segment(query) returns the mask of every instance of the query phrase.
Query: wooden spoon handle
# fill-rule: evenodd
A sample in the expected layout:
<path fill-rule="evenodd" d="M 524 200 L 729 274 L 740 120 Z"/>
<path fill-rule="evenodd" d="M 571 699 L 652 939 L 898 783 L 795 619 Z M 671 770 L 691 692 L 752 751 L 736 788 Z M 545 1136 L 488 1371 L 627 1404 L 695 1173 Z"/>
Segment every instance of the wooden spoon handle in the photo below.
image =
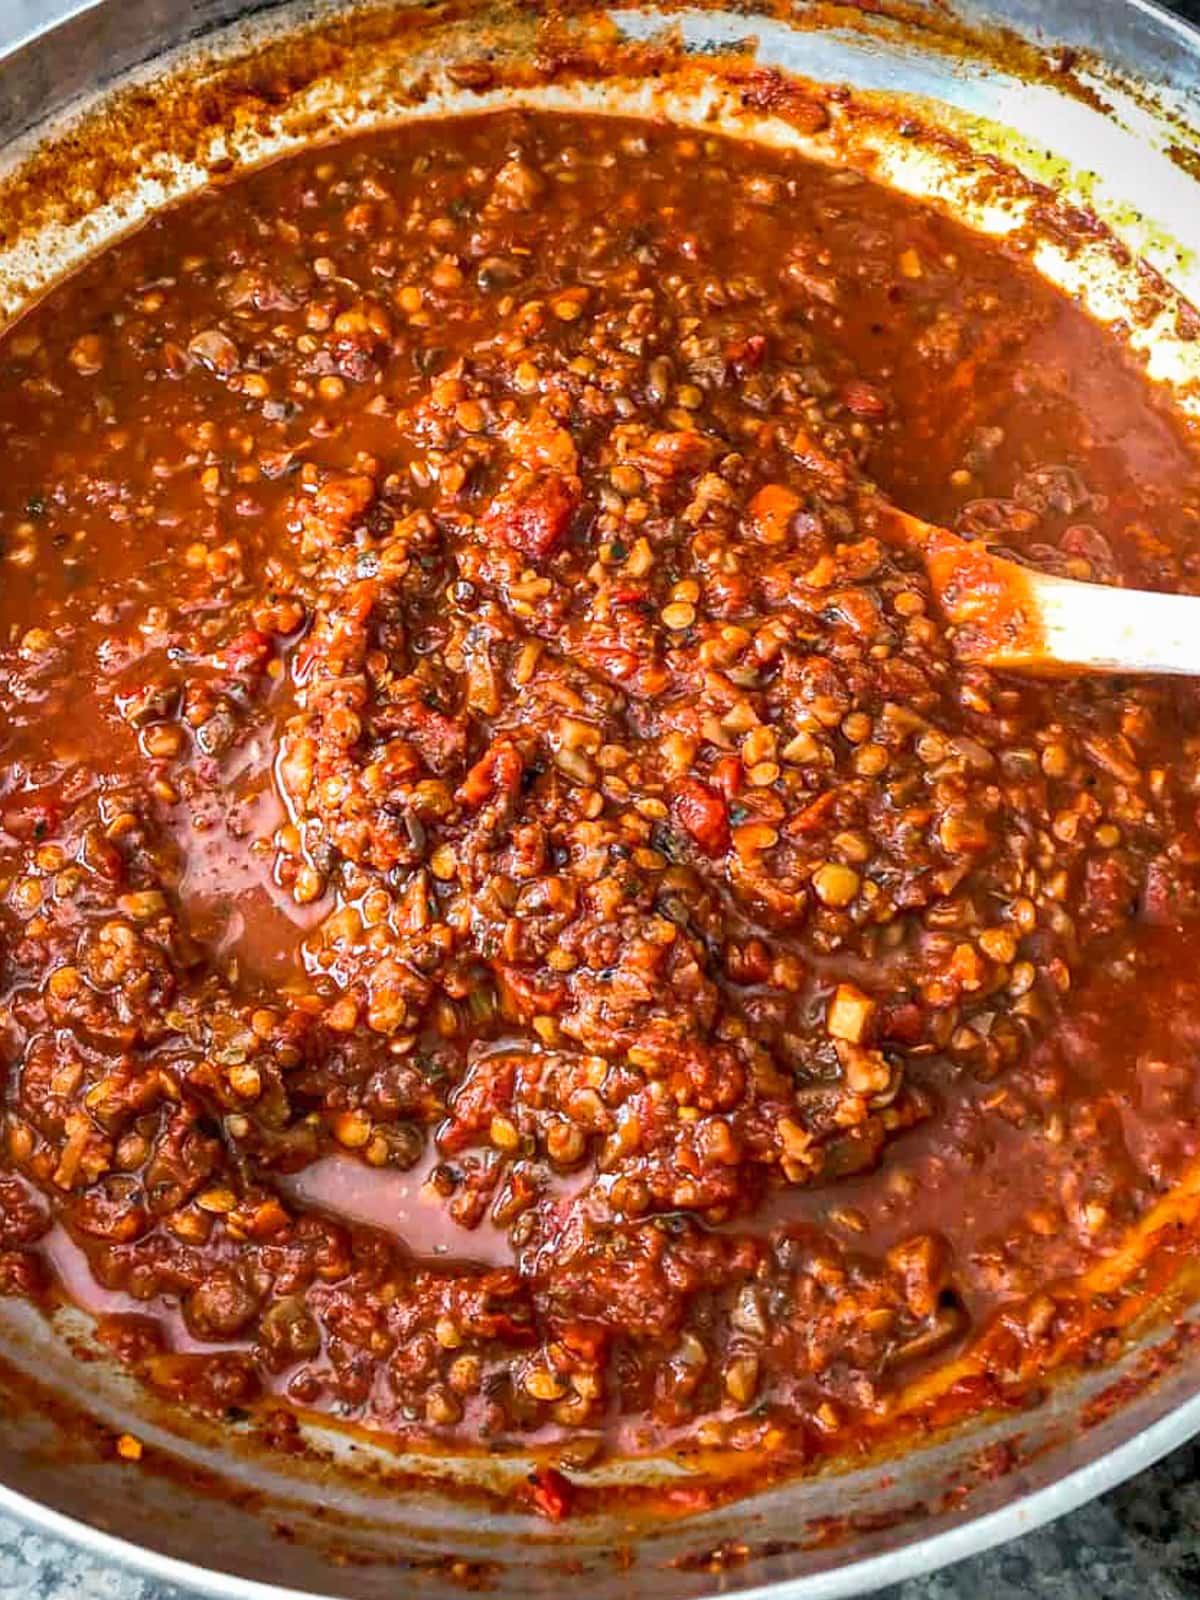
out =
<path fill-rule="evenodd" d="M 1036 629 L 1025 637 L 1016 637 L 1008 648 L 996 640 L 987 657 L 990 665 L 1047 673 L 1084 671 L 1102 673 L 1200 676 L 1200 597 L 1121 588 L 1060 578 L 1019 569 L 1037 616 Z"/>
<path fill-rule="evenodd" d="M 1087 673 L 1200 675 L 1200 597 L 1152 592 L 1081 582 L 1044 574 L 993 554 L 984 544 L 970 541 L 879 500 L 872 511 L 880 535 L 922 556 L 934 591 L 946 617 L 954 626 L 954 648 L 961 659 L 992 667 L 1046 674 Z"/>

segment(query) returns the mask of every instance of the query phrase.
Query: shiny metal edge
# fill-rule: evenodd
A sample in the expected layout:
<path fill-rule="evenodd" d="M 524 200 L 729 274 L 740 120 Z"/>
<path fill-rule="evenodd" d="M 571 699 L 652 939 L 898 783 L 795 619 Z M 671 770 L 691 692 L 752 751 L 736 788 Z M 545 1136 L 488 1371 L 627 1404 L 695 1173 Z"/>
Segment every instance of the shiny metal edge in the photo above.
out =
<path fill-rule="evenodd" d="M 827 1572 L 795 1577 L 736 1591 L 739 1600 L 848 1600 L 908 1579 L 921 1577 L 1016 1539 L 1066 1515 L 1145 1470 L 1200 1433 L 1200 1394 L 1195 1395 L 1127 1442 L 1045 1488 L 1024 1495 L 1010 1505 L 967 1521 L 943 1532 L 916 1539 L 896 1551 L 865 1558 Z M 281 1587 L 222 1573 L 154 1552 L 48 1508 L 0 1483 L 0 1509 L 42 1534 L 58 1538 L 94 1558 L 119 1565 L 142 1577 L 224 1600 L 323 1600 L 320 1592 Z"/>

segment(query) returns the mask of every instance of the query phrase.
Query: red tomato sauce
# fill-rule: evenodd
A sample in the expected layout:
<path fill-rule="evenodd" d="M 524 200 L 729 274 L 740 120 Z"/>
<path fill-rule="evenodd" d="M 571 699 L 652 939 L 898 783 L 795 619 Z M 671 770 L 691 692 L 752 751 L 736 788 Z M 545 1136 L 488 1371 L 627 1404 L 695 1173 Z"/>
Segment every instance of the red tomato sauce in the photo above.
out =
<path fill-rule="evenodd" d="M 1200 1014 L 1195 961 L 1200 730 L 1189 684 L 1026 681 L 961 664 L 918 557 L 880 542 L 859 513 L 876 484 L 899 505 L 1048 570 L 1101 581 L 1196 587 L 1198 475 L 1187 436 L 1115 341 L 1029 271 L 1019 238 L 989 242 L 854 175 L 659 125 L 509 113 L 393 132 L 292 158 L 161 215 L 56 290 L 0 341 L 0 1287 L 76 1299 L 149 1384 L 209 1408 L 284 1404 L 436 1445 L 549 1444 L 566 1465 L 672 1443 L 792 1464 L 860 1442 L 909 1392 L 986 1350 L 989 1377 L 1039 1377 L 1060 1358 L 1090 1274 L 1115 1263 L 1197 1156 Z"/>

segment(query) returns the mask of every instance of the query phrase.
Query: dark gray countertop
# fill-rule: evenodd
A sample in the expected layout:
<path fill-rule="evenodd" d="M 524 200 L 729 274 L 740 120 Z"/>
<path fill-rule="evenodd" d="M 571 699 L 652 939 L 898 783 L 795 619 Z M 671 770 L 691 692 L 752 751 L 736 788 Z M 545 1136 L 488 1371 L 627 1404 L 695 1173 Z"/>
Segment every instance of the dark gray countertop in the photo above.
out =
<path fill-rule="evenodd" d="M 1200 1441 L 1184 1447 L 1139 1477 L 1055 1523 L 1008 1544 L 926 1578 L 909 1580 L 880 1593 L 879 1600 L 1200 1600 Z M 39 1536 L 9 1517 L 0 1516 L 0 1600 L 188 1600 L 179 1592 L 86 1557 L 57 1540 Z M 1200 0 L 1175 0 L 1171 8 L 1200 22 Z M 1079 0 L 1084 5 L 1104 6 L 1109 0 Z"/>

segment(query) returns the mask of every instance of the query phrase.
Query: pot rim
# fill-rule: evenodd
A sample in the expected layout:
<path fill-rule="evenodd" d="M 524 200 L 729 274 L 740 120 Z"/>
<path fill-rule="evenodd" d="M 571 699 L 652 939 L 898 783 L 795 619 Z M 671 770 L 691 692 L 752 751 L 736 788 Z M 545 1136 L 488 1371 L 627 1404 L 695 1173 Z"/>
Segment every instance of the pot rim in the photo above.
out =
<path fill-rule="evenodd" d="M 1133 1436 L 1041 1488 L 1018 1492 L 1009 1503 L 929 1534 L 917 1533 L 897 1549 L 859 1558 L 828 1570 L 781 1578 L 736 1591 L 742 1600 L 829 1600 L 864 1594 L 946 1567 L 1040 1528 L 1135 1476 L 1200 1434 L 1200 1389 Z M 140 1577 L 229 1600 L 315 1600 L 329 1590 L 287 1587 L 237 1575 L 160 1552 L 55 1509 L 0 1481 L 0 1510 L 38 1533 L 59 1539 L 91 1557 L 121 1566 Z M 51 17 L 36 14 L 37 0 L 29 0 L 28 20 L 23 15 L 8 50 L 17 52 L 44 34 L 103 5 L 106 0 L 50 0 Z M 1126 10 L 1151 20 L 1177 37 L 1180 47 L 1200 61 L 1200 25 L 1173 13 L 1161 0 L 1122 0 Z"/>
<path fill-rule="evenodd" d="M 1035 1530 L 1075 1510 L 1145 1470 L 1200 1433 L 1200 1396 L 1198 1392 L 1129 1440 L 1045 1487 L 1023 1494 L 1009 1504 L 935 1534 L 916 1538 L 897 1550 L 872 1555 L 829 1570 L 776 1580 L 738 1591 L 738 1600 L 845 1600 L 942 1569 Z M 48 1507 L 0 1482 L 0 1511 L 16 1517 L 40 1533 L 56 1537 L 91 1556 L 117 1564 L 145 1578 L 228 1600 L 318 1600 L 329 1591 L 287 1588 L 201 1566 L 137 1544 Z"/>

